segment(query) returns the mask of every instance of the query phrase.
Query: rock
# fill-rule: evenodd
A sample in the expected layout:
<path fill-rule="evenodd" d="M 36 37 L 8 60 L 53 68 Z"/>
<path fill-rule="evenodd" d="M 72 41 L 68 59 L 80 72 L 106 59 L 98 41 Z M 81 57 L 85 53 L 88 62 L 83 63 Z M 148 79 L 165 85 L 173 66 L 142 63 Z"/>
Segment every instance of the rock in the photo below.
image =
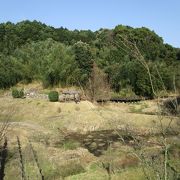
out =
<path fill-rule="evenodd" d="M 92 150 L 97 148 L 97 144 L 94 142 L 90 144 L 89 148 L 92 149 Z"/>
<path fill-rule="evenodd" d="M 98 153 L 102 153 L 104 151 L 99 149 L 97 151 Z"/>
<path fill-rule="evenodd" d="M 104 134 L 100 134 L 99 136 L 104 137 L 105 135 Z"/>
<path fill-rule="evenodd" d="M 90 139 L 84 139 L 84 142 L 89 142 L 93 140 Z"/>
<path fill-rule="evenodd" d="M 101 139 L 97 139 L 98 142 L 103 142 L 105 140 Z"/>
<path fill-rule="evenodd" d="M 106 143 L 101 143 L 97 145 L 100 147 L 102 147 L 106 145 Z"/>
<path fill-rule="evenodd" d="M 88 135 L 87 138 L 92 139 L 94 137 L 92 135 Z"/>
<path fill-rule="evenodd" d="M 88 146 L 89 144 L 90 146 L 91 142 L 85 142 L 87 143 L 83 143 Z"/>

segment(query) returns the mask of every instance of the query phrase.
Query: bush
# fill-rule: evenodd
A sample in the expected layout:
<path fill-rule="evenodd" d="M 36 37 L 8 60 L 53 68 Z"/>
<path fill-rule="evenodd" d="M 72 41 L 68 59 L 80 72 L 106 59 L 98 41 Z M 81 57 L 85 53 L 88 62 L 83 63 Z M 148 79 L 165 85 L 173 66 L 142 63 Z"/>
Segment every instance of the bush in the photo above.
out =
<path fill-rule="evenodd" d="M 50 102 L 57 102 L 59 99 L 59 93 L 56 91 L 51 91 L 48 96 Z"/>
<path fill-rule="evenodd" d="M 22 89 L 20 90 L 19 91 L 19 98 L 23 98 L 24 96 L 24 90 Z"/>
<path fill-rule="evenodd" d="M 24 90 L 22 89 L 19 90 L 15 88 L 13 89 L 12 90 L 12 94 L 13 98 L 24 98 Z"/>
<path fill-rule="evenodd" d="M 133 97 L 137 97 L 137 96 L 133 91 L 131 87 L 127 87 L 129 88 L 124 88 L 119 91 L 118 93 L 114 92 L 111 94 L 111 98 L 126 98 Z"/>
<path fill-rule="evenodd" d="M 79 146 L 80 148 L 80 143 L 76 141 L 72 140 L 68 140 L 63 142 L 63 146 L 65 150 L 73 150 L 78 148 Z"/>

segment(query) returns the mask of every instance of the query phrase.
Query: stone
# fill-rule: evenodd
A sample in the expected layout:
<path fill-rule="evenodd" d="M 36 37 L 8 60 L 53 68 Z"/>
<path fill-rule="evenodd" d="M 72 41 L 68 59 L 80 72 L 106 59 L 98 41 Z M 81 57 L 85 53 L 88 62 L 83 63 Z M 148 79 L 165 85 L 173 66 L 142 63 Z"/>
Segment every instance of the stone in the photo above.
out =
<path fill-rule="evenodd" d="M 105 140 L 101 139 L 97 139 L 98 142 L 103 142 Z"/>
<path fill-rule="evenodd" d="M 99 136 L 104 137 L 105 135 L 104 134 L 100 134 Z"/>
<path fill-rule="evenodd" d="M 84 142 L 89 142 L 93 140 L 90 139 L 84 139 Z"/>
<path fill-rule="evenodd" d="M 92 150 L 97 148 L 97 144 L 94 142 L 90 144 L 89 148 L 93 149 Z"/>
<path fill-rule="evenodd" d="M 89 144 L 90 146 L 91 142 L 85 142 L 87 143 L 83 143 L 88 146 Z"/>
<path fill-rule="evenodd" d="M 92 139 L 94 137 L 92 135 L 88 135 L 87 138 Z"/>
<path fill-rule="evenodd" d="M 102 147 L 106 145 L 106 143 L 101 143 L 97 145 L 100 147 Z"/>

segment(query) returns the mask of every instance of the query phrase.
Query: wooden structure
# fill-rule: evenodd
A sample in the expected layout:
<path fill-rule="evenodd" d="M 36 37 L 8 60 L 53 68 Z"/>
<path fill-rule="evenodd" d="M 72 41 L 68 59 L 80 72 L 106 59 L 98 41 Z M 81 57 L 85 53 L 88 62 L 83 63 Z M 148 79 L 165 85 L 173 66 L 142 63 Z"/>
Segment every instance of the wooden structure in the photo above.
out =
<path fill-rule="evenodd" d="M 79 91 L 71 90 L 65 90 L 67 91 L 63 91 L 61 96 L 60 97 L 60 101 L 66 101 L 64 102 L 69 101 L 73 101 L 77 102 L 75 103 L 80 102 L 80 92 Z"/>
<path fill-rule="evenodd" d="M 118 98 L 103 99 L 101 99 L 97 100 L 98 103 L 109 102 L 124 103 L 132 103 L 141 101 L 146 100 L 152 99 L 150 98 L 146 98 L 134 97 L 124 98 L 120 98 L 116 97 Z"/>

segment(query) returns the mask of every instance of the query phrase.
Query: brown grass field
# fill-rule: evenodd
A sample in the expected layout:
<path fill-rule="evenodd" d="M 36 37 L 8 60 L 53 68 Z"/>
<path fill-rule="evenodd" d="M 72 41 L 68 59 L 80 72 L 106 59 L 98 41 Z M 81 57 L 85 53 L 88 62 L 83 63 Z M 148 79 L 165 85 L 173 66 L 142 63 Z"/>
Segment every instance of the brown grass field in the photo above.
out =
<path fill-rule="evenodd" d="M 8 117 L 9 123 L 9 127 L 6 135 L 8 144 L 7 145 L 8 156 L 6 159 L 5 170 L 5 180 L 18 180 L 22 178 L 22 172 L 23 170 L 27 179 L 42 179 L 42 174 L 47 180 L 56 179 L 81 180 L 87 179 L 92 180 L 110 179 L 107 171 L 102 164 L 111 163 L 113 170 L 112 169 L 111 179 L 138 180 L 145 179 L 145 177 L 139 161 L 133 154 L 134 149 L 132 140 L 125 143 L 121 141 L 112 142 L 106 149 L 101 150 L 101 156 L 96 156 L 90 151 L 82 143 L 90 138 L 94 138 L 93 143 L 91 141 L 90 147 L 92 151 L 98 146 L 104 146 L 103 143 L 96 144 L 99 141 L 103 141 L 101 137 L 106 136 L 101 132 L 110 131 L 115 134 L 117 129 L 125 133 L 127 130 L 141 138 L 147 136 L 146 140 L 146 145 L 142 148 L 151 154 L 160 151 L 161 147 L 157 134 L 160 132 L 160 118 L 164 127 L 168 125 L 170 121 L 170 117 L 161 117 L 157 115 L 158 109 L 156 100 L 138 102 L 133 104 L 117 103 L 108 103 L 101 105 L 92 103 L 88 101 L 82 101 L 77 104 L 74 102 L 49 102 L 45 99 L 28 98 L 22 99 L 13 99 L 10 94 L 10 91 L 1 92 L 0 99 L 0 118 L 1 124 Z M 178 143 L 179 124 L 178 119 L 173 117 L 171 127 L 177 134 L 168 138 L 168 142 L 175 144 L 179 147 Z M 179 148 L 175 148 L 172 163 L 175 168 L 179 171 Z M 22 163 L 20 160 L 20 155 L 18 150 L 17 137 L 19 138 L 22 152 Z M 44 92 L 46 90 L 39 89 L 40 90 Z M 150 134 L 155 136 L 148 136 Z M 71 138 L 66 139 L 67 136 Z"/>

